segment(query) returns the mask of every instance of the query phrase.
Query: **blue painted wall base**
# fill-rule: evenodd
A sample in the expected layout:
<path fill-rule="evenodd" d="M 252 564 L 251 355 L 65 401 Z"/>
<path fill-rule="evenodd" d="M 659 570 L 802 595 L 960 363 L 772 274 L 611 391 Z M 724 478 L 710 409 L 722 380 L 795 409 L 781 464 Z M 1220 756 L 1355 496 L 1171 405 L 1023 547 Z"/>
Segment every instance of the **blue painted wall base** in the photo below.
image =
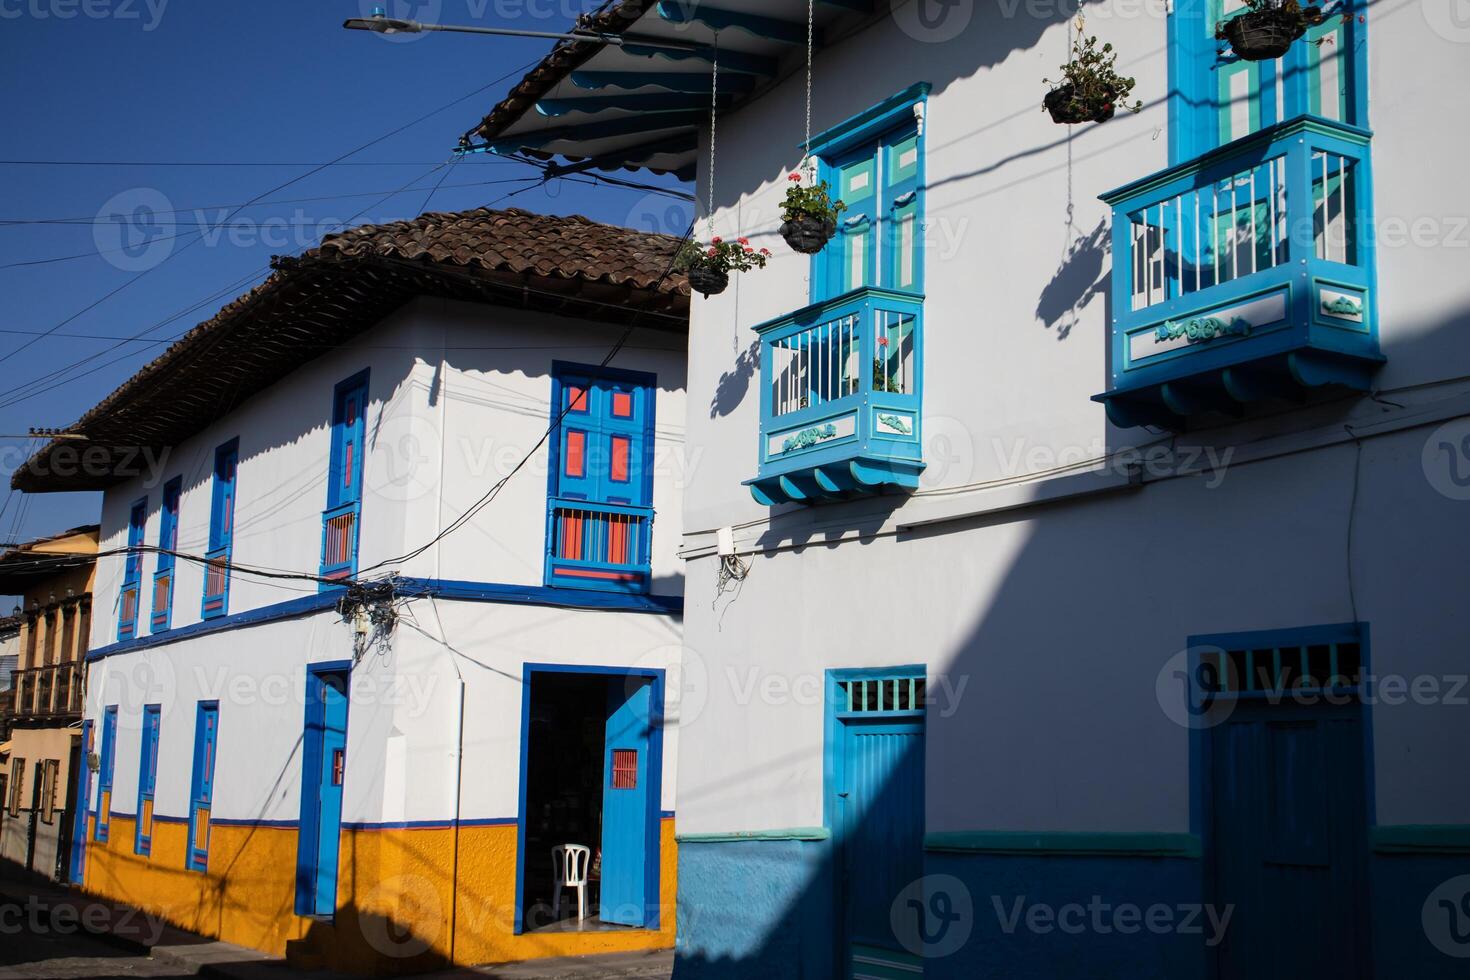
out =
<path fill-rule="evenodd" d="M 926 876 L 952 875 L 965 885 L 972 911 L 968 938 L 958 950 L 923 962 L 926 980 L 973 980 L 977 977 L 1048 980 L 1076 977 L 1127 977 L 1131 980 L 1209 980 L 1214 956 L 1208 942 L 1217 930 L 1207 911 L 1194 912 L 1204 901 L 1203 862 L 1195 857 L 931 852 L 925 853 Z M 756 840 L 732 842 L 681 841 L 675 980 L 825 980 L 838 976 L 830 841 Z M 1437 980 L 1465 977 L 1470 959 L 1448 955 L 1438 947 L 1455 941 L 1448 918 L 1432 919 L 1439 945 L 1426 933 L 1425 900 L 1446 882 L 1470 873 L 1470 853 L 1433 854 L 1375 853 L 1371 866 L 1374 977 Z M 1135 931 L 1126 934 L 1117 927 L 1133 928 L 1133 920 L 1118 920 L 1117 909 L 1125 904 L 1142 910 Z M 1175 927 L 1149 930 L 1147 916 L 1156 905 Z M 1470 917 L 1453 923 L 1459 933 L 1470 935 Z M 1036 929 L 1028 925 L 1027 915 L 1039 916 Z M 1095 915 L 1094 901 L 1107 907 Z"/>
<path fill-rule="evenodd" d="M 833 903 L 830 843 L 790 840 L 680 843 L 679 855 L 676 959 L 674 973 L 675 980 L 750 980 L 754 978 L 800 978 L 804 980 L 828 980 L 834 976 Z"/>
<path fill-rule="evenodd" d="M 1387 854 L 1375 855 L 1370 866 L 1374 975 L 1379 978 L 1413 977 L 1417 980 L 1461 980 L 1470 974 L 1470 919 L 1464 906 L 1470 886 L 1463 881 L 1451 898 L 1462 906 L 1451 923 L 1450 910 L 1436 905 L 1425 919 L 1425 902 L 1449 880 L 1470 875 L 1470 852 L 1437 855 Z M 1460 956 L 1447 955 L 1439 946 L 1455 950 Z"/>
<path fill-rule="evenodd" d="M 1030 978 L 1089 977 L 1127 977 L 1131 980 L 1187 980 L 1206 977 L 1205 939 L 1211 931 L 1207 917 L 1196 920 L 1204 934 L 1182 934 L 1176 929 L 1162 934 L 1148 929 L 1141 920 L 1134 934 L 1124 934 L 1116 928 L 1116 909 L 1126 904 L 1146 911 L 1155 904 L 1169 907 L 1174 923 L 1182 922 L 1182 908 L 1202 903 L 1201 862 L 1188 859 L 1123 856 L 1094 857 L 932 853 L 926 854 L 926 875 L 953 875 L 967 887 L 974 916 L 969 939 L 956 953 L 925 960 L 925 977 L 960 980 L 982 977 Z M 1089 907 L 1095 898 L 1110 908 L 1095 915 Z M 1030 915 L 1039 928 L 1027 927 Z M 1048 920 L 1043 906 L 1053 913 Z"/>

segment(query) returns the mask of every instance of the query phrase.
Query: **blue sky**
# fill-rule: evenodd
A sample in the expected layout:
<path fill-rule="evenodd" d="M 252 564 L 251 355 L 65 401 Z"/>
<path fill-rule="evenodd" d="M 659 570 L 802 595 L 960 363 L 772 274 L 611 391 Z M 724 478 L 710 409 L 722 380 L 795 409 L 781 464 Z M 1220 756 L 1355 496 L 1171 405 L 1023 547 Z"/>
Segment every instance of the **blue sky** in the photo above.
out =
<path fill-rule="evenodd" d="M 97 519 L 97 494 L 9 495 L 9 475 L 24 457 L 29 427 L 65 427 L 180 335 L 265 276 L 270 256 L 298 252 L 363 209 L 353 224 L 403 219 L 419 213 L 438 179 L 430 211 L 489 206 L 511 191 L 530 188 L 499 204 L 682 233 L 688 206 L 642 192 L 573 182 L 508 182 L 539 173 L 518 163 L 477 155 L 434 173 L 458 141 L 551 45 L 550 41 L 431 33 L 398 40 L 341 29 L 341 21 L 383 4 L 393 16 L 562 32 L 593 0 L 0 0 L 0 81 L 11 94 L 0 139 L 0 405 L 1 541 L 20 541 Z M 349 158 L 271 194 L 265 192 L 509 74 L 509 78 Z M 153 213 L 142 229 L 97 217 L 138 213 L 139 206 Z M 265 200 L 219 225 L 237 206 L 263 195 Z M 639 179 L 679 188 L 672 179 L 639 174 Z M 406 184 L 412 190 L 378 201 Z"/>

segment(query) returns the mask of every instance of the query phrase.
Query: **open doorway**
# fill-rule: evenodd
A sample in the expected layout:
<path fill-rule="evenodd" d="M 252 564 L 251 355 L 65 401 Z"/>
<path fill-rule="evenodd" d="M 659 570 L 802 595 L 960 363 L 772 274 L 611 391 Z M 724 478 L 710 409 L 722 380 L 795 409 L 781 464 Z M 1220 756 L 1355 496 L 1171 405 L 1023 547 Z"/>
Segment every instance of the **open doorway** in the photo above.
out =
<path fill-rule="evenodd" d="M 659 815 L 662 741 L 662 672 L 551 666 L 527 666 L 523 699 L 522 789 L 518 863 L 517 931 L 590 931 L 658 927 Z M 566 852 L 585 849 L 585 916 L 579 913 L 578 888 L 563 885 L 558 909 L 555 884 Z"/>

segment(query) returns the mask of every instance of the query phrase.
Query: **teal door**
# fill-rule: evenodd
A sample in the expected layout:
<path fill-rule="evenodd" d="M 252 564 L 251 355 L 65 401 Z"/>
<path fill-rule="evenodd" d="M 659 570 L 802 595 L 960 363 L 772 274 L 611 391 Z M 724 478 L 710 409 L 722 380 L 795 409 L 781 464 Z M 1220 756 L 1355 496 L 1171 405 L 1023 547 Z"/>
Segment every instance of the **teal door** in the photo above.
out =
<path fill-rule="evenodd" d="M 331 917 L 337 908 L 337 883 L 348 710 L 347 679 L 346 672 L 309 673 L 304 786 L 302 805 L 302 849 L 298 888 L 305 884 L 305 913 Z M 298 911 L 301 906 L 298 890 Z"/>
<path fill-rule="evenodd" d="M 599 916 L 604 922 L 640 927 L 648 924 L 650 913 L 647 898 L 650 872 L 650 848 L 657 848 L 656 827 L 652 818 L 649 775 L 651 735 L 656 721 L 651 678 L 610 678 L 604 754 L 601 889 Z"/>
<path fill-rule="evenodd" d="M 893 976 L 914 971 L 921 963 L 906 950 L 893 930 L 894 906 L 903 891 L 923 876 L 924 790 L 924 724 L 922 714 L 879 710 L 872 717 L 852 716 L 840 718 L 840 770 L 835 781 L 837 831 L 839 848 L 839 899 L 844 919 L 843 953 L 845 977 Z"/>
<path fill-rule="evenodd" d="M 1214 904 L 1234 909 L 1219 952 L 1219 980 L 1356 980 L 1369 977 L 1366 772 L 1361 709 L 1357 704 L 1292 705 L 1242 701 L 1234 706 L 1227 719 L 1211 730 L 1212 780 L 1211 868 L 1215 878 Z"/>

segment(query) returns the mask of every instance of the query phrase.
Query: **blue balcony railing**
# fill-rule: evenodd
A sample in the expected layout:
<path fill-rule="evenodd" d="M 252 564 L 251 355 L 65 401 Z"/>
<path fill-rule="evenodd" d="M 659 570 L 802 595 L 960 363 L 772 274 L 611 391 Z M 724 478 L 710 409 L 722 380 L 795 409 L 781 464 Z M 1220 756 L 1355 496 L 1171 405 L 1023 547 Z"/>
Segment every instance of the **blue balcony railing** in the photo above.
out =
<path fill-rule="evenodd" d="M 754 327 L 761 338 L 761 421 L 758 476 L 746 482 L 756 500 L 765 505 L 833 499 L 891 488 L 914 489 L 924 465 L 921 452 L 922 334 L 922 295 L 864 287 Z"/>
<path fill-rule="evenodd" d="M 1383 357 L 1378 353 L 1368 132 L 1354 126 L 1303 116 L 1102 196 L 1113 207 L 1113 320 L 1109 390 L 1099 396 L 1115 424 L 1180 427 L 1188 417 L 1206 411 L 1239 412 L 1245 404 L 1275 395 L 1298 395 L 1302 389 L 1335 384 L 1364 391 Z"/>
<path fill-rule="evenodd" d="M 572 498 L 554 498 L 550 501 L 546 574 L 547 585 L 607 591 L 643 593 L 649 590 L 650 570 L 652 507 L 595 502 Z"/>

